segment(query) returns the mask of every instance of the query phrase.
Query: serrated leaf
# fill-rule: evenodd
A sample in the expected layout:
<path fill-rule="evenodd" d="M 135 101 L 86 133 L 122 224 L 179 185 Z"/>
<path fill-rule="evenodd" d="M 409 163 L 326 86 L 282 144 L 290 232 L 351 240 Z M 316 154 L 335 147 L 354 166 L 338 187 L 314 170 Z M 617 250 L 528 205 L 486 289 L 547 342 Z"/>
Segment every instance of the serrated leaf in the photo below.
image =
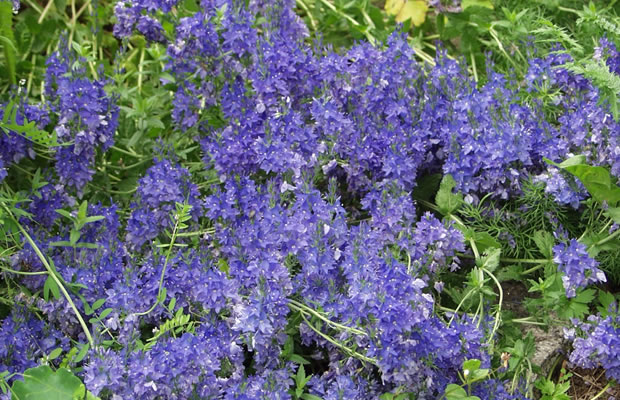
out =
<path fill-rule="evenodd" d="M 499 248 L 492 247 L 487 249 L 486 249 L 482 258 L 482 267 L 489 271 L 489 272 L 493 272 L 498 267 L 500 263 L 501 249 Z"/>
<path fill-rule="evenodd" d="M 457 185 L 451 175 L 445 175 L 440 184 L 439 189 L 436 195 L 435 202 L 438 207 L 440 212 L 444 215 L 450 214 L 457 210 L 463 202 L 463 198 L 462 194 L 453 194 L 453 188 Z"/>
<path fill-rule="evenodd" d="M 552 250 L 555 240 L 552 234 L 548 232 L 539 230 L 534 233 L 533 238 L 534 241 L 541 253 L 545 258 L 552 259 Z"/>
<path fill-rule="evenodd" d="M 475 232 L 471 231 L 471 237 L 474 241 L 479 252 L 484 252 L 488 249 L 493 248 L 499 248 L 501 247 L 500 243 L 487 232 Z"/>
<path fill-rule="evenodd" d="M 604 215 L 612 219 L 616 224 L 620 224 L 620 207 L 616 208 L 611 208 L 607 209 L 604 213 Z"/>

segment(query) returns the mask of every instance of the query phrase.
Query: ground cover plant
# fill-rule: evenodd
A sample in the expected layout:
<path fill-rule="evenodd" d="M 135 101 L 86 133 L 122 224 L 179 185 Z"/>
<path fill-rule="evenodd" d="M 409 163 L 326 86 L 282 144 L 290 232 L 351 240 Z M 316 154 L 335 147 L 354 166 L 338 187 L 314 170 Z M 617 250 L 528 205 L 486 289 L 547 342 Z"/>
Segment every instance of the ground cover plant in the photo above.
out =
<path fill-rule="evenodd" d="M 8 399 L 327 399 L 552 399 L 617 397 L 620 377 L 620 185 L 620 127 L 617 97 L 620 93 L 620 21 L 612 4 L 546 5 L 518 2 L 385 2 L 216 0 L 48 1 L 25 0 L 22 4 L 0 1 L 2 64 L 0 127 L 0 397 Z M 543 362 L 534 361 L 538 346 L 530 328 L 557 330 L 565 342 Z M 574 388 L 577 376 L 583 380 L 579 394 Z"/>

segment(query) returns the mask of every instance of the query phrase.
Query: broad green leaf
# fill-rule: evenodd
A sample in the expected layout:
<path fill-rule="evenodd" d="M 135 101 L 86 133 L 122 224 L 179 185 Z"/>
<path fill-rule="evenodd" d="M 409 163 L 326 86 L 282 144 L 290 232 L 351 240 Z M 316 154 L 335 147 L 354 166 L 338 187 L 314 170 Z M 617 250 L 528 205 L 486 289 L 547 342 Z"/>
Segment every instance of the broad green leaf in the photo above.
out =
<path fill-rule="evenodd" d="M 418 26 L 424 23 L 428 9 L 427 1 L 421 0 L 387 0 L 384 7 L 387 14 L 390 15 L 395 16 L 395 21 L 401 23 L 410 20 L 414 25 Z"/>
<path fill-rule="evenodd" d="M 54 372 L 49 366 L 44 365 L 26 370 L 23 375 L 24 381 L 14 381 L 12 388 L 13 393 L 12 400 L 67 400 L 77 398 L 83 398 L 85 395 L 85 389 L 83 389 L 80 396 L 79 390 L 82 385 L 83 388 L 82 382 L 68 370 L 61 368 Z M 75 397 L 77 390 L 78 396 Z"/>
<path fill-rule="evenodd" d="M 458 385 L 454 384 L 448 384 L 445 390 L 445 396 L 446 400 L 452 400 L 467 399 L 467 394 L 465 390 L 465 389 Z"/>
<path fill-rule="evenodd" d="M 613 207 L 620 201 L 620 187 L 618 187 L 607 169 L 599 166 L 592 166 L 585 164 L 585 156 L 579 155 L 570 158 L 559 164 L 547 159 L 544 160 L 550 164 L 562 169 L 570 173 L 579 179 L 594 199 L 601 203 L 606 202 Z"/>
<path fill-rule="evenodd" d="M 466 360 L 463 365 L 463 370 L 473 371 L 479 369 L 481 364 L 481 361 L 476 359 L 472 359 L 470 360 Z"/>

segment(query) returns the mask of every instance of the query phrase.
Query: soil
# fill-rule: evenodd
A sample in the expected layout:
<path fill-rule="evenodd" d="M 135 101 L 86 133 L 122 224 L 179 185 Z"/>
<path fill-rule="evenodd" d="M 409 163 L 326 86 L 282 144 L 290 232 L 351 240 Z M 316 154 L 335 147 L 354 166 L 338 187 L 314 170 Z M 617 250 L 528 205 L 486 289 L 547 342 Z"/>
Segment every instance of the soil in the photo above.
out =
<path fill-rule="evenodd" d="M 573 400 L 591 400 L 603 391 L 608 382 L 605 376 L 605 372 L 602 368 L 585 370 L 581 368 L 570 368 L 566 371 L 573 374 L 570 380 L 571 385 L 567 393 Z M 617 384 L 608 388 L 597 400 L 607 400 L 620 399 L 620 386 Z M 565 360 L 564 365 L 568 365 Z"/>

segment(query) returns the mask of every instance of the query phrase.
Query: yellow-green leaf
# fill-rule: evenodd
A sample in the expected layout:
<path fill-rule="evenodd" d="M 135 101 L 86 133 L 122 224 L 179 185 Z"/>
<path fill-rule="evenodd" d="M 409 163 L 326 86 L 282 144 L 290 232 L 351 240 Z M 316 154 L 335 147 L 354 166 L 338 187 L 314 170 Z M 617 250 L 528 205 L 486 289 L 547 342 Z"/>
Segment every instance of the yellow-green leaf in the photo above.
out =
<path fill-rule="evenodd" d="M 492 2 L 489 0 L 462 0 L 461 6 L 463 10 L 467 9 L 468 7 L 477 6 L 493 9 L 494 8 Z"/>
<path fill-rule="evenodd" d="M 395 20 L 400 23 L 410 19 L 414 25 L 418 26 L 424 23 L 428 7 L 426 1 L 422 0 L 387 0 L 385 6 L 385 10 L 387 14 L 395 16 Z"/>
<path fill-rule="evenodd" d="M 410 19 L 414 25 L 418 26 L 424 23 L 426 14 L 428 7 L 425 0 L 409 0 L 404 6 L 396 17 L 396 22 L 404 22 Z"/>

